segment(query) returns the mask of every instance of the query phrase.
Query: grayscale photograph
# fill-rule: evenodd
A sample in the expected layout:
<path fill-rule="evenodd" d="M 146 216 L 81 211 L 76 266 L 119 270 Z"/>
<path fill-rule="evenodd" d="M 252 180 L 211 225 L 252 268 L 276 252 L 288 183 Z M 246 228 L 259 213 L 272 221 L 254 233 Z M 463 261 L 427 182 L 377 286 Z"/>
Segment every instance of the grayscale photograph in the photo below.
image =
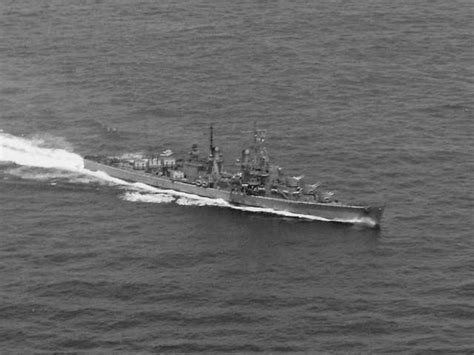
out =
<path fill-rule="evenodd" d="M 383 353 L 474 354 L 474 2 L 470 0 L 371 1 L 343 0 L 236 0 L 0 0 L 0 353 L 38 353 L 42 354 L 269 353 L 379 354 Z"/>

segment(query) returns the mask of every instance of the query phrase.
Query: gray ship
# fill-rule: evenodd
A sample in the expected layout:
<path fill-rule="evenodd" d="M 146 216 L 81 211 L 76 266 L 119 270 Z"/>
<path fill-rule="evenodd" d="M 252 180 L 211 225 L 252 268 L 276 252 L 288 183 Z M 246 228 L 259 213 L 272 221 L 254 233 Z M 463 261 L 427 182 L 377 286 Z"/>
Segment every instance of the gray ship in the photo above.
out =
<path fill-rule="evenodd" d="M 312 218 L 327 221 L 366 225 L 372 227 L 379 227 L 384 208 L 383 206 L 373 206 L 345 204 L 336 200 L 332 192 L 322 190 L 318 184 L 306 184 L 303 177 L 285 175 L 280 167 L 271 164 L 264 144 L 265 130 L 254 129 L 253 146 L 243 150 L 241 158 L 237 160 L 238 172 L 226 172 L 223 167 L 223 157 L 219 148 L 214 145 L 212 125 L 210 131 L 210 153 L 204 158 L 200 157 L 200 153 L 195 143 L 186 159 L 177 159 L 171 150 L 166 150 L 160 154 L 151 154 L 144 156 L 124 156 L 120 157 L 88 156 L 84 158 L 84 168 L 94 171 L 102 171 L 113 177 L 132 182 L 138 182 L 163 189 L 191 194 L 213 199 L 221 199 L 235 206 L 255 207 L 269 212 L 273 211 L 286 213 L 291 216 Z"/>

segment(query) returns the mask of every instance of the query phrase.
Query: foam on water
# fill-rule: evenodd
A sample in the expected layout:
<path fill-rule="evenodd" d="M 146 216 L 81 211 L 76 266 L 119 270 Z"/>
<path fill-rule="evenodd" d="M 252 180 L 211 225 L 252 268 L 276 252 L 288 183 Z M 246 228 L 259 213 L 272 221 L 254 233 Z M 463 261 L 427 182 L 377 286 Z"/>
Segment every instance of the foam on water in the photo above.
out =
<path fill-rule="evenodd" d="M 38 180 L 48 180 L 58 178 L 63 178 L 67 179 L 71 182 L 86 183 L 98 180 L 117 185 L 133 185 L 125 181 L 112 177 L 103 172 L 94 172 L 84 168 L 84 162 L 81 156 L 61 148 L 53 147 L 64 141 L 63 139 L 49 136 L 28 138 L 18 137 L 4 132 L 0 132 L 0 162 L 7 163 L 12 163 L 23 166 L 9 169 L 8 173 L 25 179 Z M 37 170 L 24 167 L 43 168 Z M 145 186 L 137 185 L 144 189 Z"/>
<path fill-rule="evenodd" d="M 83 160 L 79 155 L 69 152 L 64 149 L 48 148 L 43 146 L 49 143 L 43 139 L 29 139 L 18 137 L 2 132 L 0 134 L 0 161 L 7 162 L 12 162 L 21 165 L 36 167 L 51 168 L 59 168 L 67 170 L 78 171 L 83 169 Z"/>
<path fill-rule="evenodd" d="M 178 198 L 176 202 L 180 205 L 193 206 L 210 206 L 227 207 L 231 206 L 228 203 L 221 199 L 212 199 L 198 196 L 194 195 L 183 195 Z"/>
<path fill-rule="evenodd" d="M 125 194 L 121 196 L 122 199 L 128 201 L 135 202 L 158 203 L 169 203 L 175 201 L 175 199 L 172 195 L 166 194 L 157 193 L 155 194 L 150 194 L 152 193 L 145 194 L 138 192 L 126 192 Z"/>
<path fill-rule="evenodd" d="M 14 167 L 7 169 L 7 174 L 29 180 L 48 181 L 55 179 L 62 179 L 67 180 L 71 182 L 80 182 L 81 178 L 75 173 L 61 170 L 55 170 L 43 168 L 33 168 L 24 166 Z"/>

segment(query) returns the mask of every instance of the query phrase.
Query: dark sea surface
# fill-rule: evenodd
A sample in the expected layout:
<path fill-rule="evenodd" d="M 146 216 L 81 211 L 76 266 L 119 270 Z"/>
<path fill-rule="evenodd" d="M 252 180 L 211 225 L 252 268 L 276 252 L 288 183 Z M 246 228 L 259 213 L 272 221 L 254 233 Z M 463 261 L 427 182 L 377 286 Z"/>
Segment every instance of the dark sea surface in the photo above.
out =
<path fill-rule="evenodd" d="M 237 352 L 474 353 L 474 1 L 405 1 L 87 1 L 0 1 L 0 187 L 0 353 L 44 352 Z M 340 200 L 387 204 L 381 230 L 233 210 L 202 200 L 165 194 L 81 170 L 81 155 L 171 150 L 184 155 L 193 142 L 207 148 L 208 126 L 214 124 L 216 145 L 220 145 L 230 166 L 247 142 L 255 120 L 267 133 L 267 144 L 272 160 L 335 191 Z"/>

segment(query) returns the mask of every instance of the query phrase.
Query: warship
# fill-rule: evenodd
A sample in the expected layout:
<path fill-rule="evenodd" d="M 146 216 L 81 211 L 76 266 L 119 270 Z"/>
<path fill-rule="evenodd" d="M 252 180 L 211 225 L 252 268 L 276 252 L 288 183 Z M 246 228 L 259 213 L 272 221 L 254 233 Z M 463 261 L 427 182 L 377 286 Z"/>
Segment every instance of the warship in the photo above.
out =
<path fill-rule="evenodd" d="M 170 149 L 155 154 L 112 156 L 85 156 L 84 161 L 84 168 L 94 171 L 102 171 L 113 177 L 132 182 L 138 182 L 162 189 L 214 199 L 222 199 L 232 206 L 254 207 L 266 211 L 282 212 L 295 217 L 307 216 L 317 220 L 365 225 L 379 228 L 384 206 L 355 205 L 339 202 L 335 197 L 333 192 L 322 190 L 320 183 L 306 184 L 303 176 L 292 176 L 284 173 L 281 167 L 271 164 L 264 142 L 265 138 L 265 130 L 253 129 L 253 144 L 242 150 L 241 157 L 237 159 L 233 172 L 224 170 L 222 150 L 214 144 L 213 129 L 211 125 L 209 139 L 209 154 L 201 158 L 197 144 L 193 144 L 188 156 L 180 159 L 175 157 Z"/>

